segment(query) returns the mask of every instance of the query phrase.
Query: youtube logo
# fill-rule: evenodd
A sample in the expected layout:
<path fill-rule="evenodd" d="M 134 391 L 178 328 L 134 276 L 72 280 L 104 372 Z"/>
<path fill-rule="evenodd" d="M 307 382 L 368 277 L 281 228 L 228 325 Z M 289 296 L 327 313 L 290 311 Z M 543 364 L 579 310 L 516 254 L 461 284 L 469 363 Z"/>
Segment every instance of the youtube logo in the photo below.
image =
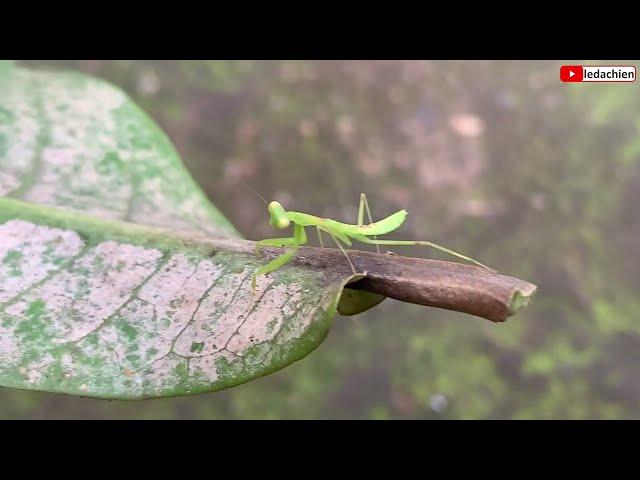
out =
<path fill-rule="evenodd" d="M 636 67 L 633 65 L 565 65 L 560 67 L 560 78 L 562 82 L 608 82 L 625 83 L 635 82 L 636 78 Z"/>
<path fill-rule="evenodd" d="M 583 66 L 579 65 L 565 65 L 560 67 L 560 78 L 562 82 L 583 82 Z"/>

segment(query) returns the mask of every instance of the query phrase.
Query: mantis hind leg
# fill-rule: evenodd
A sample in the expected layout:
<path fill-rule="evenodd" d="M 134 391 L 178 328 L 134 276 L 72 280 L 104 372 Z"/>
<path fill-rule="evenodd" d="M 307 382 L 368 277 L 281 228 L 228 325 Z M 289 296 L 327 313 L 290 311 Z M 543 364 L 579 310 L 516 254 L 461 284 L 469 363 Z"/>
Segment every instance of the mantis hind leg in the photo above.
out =
<path fill-rule="evenodd" d="M 365 209 L 366 211 L 370 225 L 373 223 L 372 217 L 367 198 L 365 193 L 361 193 L 359 205 L 358 216 L 358 227 L 363 226 L 364 216 Z M 377 253 L 380 253 L 380 248 L 376 243 L 376 249 Z M 375 236 L 372 238 L 377 239 L 377 237 Z"/>
<path fill-rule="evenodd" d="M 474 259 L 429 241 L 413 241 L 391 240 L 377 240 L 370 239 L 363 235 L 356 238 L 359 241 L 364 243 L 380 245 L 395 245 L 399 246 L 403 245 L 422 246 L 427 246 L 475 264 L 479 266 L 491 270 L 496 271 Z"/>
<path fill-rule="evenodd" d="M 303 245 L 308 241 L 303 227 L 295 223 L 294 228 L 294 237 L 290 238 L 285 238 L 267 239 L 257 242 L 256 249 L 260 246 L 276 246 L 289 245 L 293 247 L 291 250 L 277 257 L 270 262 L 264 265 L 255 271 L 252 277 L 251 285 L 254 292 L 256 288 L 257 276 L 270 273 L 278 269 L 288 263 L 295 255 L 300 245 Z"/>
<path fill-rule="evenodd" d="M 295 245 L 293 249 L 279 256 L 275 259 L 255 271 L 252 277 L 252 281 L 251 285 L 254 292 L 256 288 L 256 280 L 259 275 L 267 274 L 278 269 L 288 263 L 295 255 L 298 249 L 298 245 Z"/>

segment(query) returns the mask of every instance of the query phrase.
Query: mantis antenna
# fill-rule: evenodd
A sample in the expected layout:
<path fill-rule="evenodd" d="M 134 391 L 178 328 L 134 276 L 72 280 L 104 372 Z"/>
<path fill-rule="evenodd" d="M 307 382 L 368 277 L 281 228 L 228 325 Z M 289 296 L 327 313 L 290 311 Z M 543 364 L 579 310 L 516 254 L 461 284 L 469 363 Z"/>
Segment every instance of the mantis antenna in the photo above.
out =
<path fill-rule="evenodd" d="M 247 184 L 243 184 L 243 186 L 251 191 L 266 204 L 268 205 L 268 203 L 264 197 L 258 192 L 249 185 Z"/>

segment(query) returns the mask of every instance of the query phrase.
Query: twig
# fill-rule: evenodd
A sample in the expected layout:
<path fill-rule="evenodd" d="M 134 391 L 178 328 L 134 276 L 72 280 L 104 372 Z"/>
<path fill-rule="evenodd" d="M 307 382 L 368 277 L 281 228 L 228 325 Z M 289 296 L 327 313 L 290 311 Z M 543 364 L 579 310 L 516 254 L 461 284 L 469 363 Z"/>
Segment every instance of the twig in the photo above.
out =
<path fill-rule="evenodd" d="M 350 284 L 348 288 L 375 293 L 406 302 L 457 311 L 480 317 L 495 322 L 502 322 L 529 304 L 534 296 L 538 286 L 520 279 L 472 265 L 419 258 L 350 250 L 348 254 L 357 271 L 367 273 L 367 277 Z M 301 247 L 291 263 L 328 270 L 334 274 L 347 277 L 352 275 L 352 271 L 342 252 L 334 248 Z M 201 237 L 199 242 L 208 244 L 215 249 L 219 248 L 235 250 L 255 255 L 255 242 L 235 239 L 216 239 L 209 237 Z M 260 255 L 267 260 L 281 254 L 284 249 L 272 248 L 260 249 Z M 189 241 L 194 241 L 193 235 Z"/>
<path fill-rule="evenodd" d="M 484 318 L 494 322 L 502 322 L 530 303 L 536 291 L 537 287 L 531 283 L 506 275 L 471 265 L 412 257 L 355 251 L 348 251 L 351 260 L 358 271 L 367 273 L 367 277 L 349 285 L 351 289 L 362 290 L 379 294 L 402 301 L 457 311 Z M 336 270 L 348 275 L 351 270 L 343 254 L 337 249 L 310 247 L 302 247 L 294 260 L 297 264 L 318 268 Z M 271 249 L 268 256 L 279 254 L 283 250 Z"/>

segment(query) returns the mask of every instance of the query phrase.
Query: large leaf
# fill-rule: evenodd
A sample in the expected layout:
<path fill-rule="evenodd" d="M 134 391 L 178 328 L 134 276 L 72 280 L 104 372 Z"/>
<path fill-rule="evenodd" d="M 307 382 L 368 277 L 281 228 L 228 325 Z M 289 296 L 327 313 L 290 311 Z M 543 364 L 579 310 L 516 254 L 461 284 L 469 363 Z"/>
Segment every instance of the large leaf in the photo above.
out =
<path fill-rule="evenodd" d="M 109 398 L 140 398 L 184 395 L 230 387 L 281 368 L 311 352 L 325 338 L 348 275 L 290 265 L 261 280 L 254 296 L 248 278 L 260 262 L 244 240 L 220 240 L 238 236 L 237 232 L 207 200 L 188 174 L 166 136 L 122 92 L 101 81 L 75 73 L 34 72 L 3 63 L 0 68 L 0 193 L 6 197 L 0 200 L 0 385 Z M 161 231 L 129 222 L 170 229 Z M 361 310 L 355 301 L 350 313 Z"/>
<path fill-rule="evenodd" d="M 184 231 L 198 231 L 218 236 L 239 236 L 234 228 L 206 198 L 190 176 L 167 137 L 122 91 L 102 81 L 74 72 L 34 71 L 10 66 L 8 62 L 0 63 L 0 195 L 35 203 L 74 209 L 104 218 L 123 220 Z"/>
<path fill-rule="evenodd" d="M 253 243 L 240 240 L 218 240 L 190 235 L 177 235 L 134 224 L 111 221 L 98 221 L 92 217 L 0 198 L 0 353 L 0 381 L 2 385 L 107 398 L 141 398 L 181 395 L 221 389 L 259 377 L 290 364 L 315 349 L 328 333 L 347 275 L 289 265 L 266 277 L 260 277 L 255 293 L 251 289 L 250 276 L 260 263 L 251 250 Z"/>

